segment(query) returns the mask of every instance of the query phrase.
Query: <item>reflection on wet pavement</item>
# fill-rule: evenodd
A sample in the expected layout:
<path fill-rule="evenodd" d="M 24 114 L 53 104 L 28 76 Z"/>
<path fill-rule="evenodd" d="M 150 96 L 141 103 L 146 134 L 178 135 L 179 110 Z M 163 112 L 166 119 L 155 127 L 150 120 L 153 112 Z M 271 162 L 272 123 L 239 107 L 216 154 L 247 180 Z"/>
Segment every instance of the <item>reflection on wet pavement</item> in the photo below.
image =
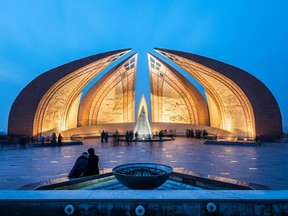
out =
<path fill-rule="evenodd" d="M 282 143 L 264 143 L 259 146 L 236 146 L 214 145 L 205 145 L 202 140 L 178 137 L 175 140 L 162 142 L 154 142 L 132 143 L 129 147 L 122 143 L 116 146 L 111 143 L 101 144 L 99 139 L 84 140 L 84 145 L 75 146 L 39 147 L 28 147 L 24 149 L 12 149 L 0 151 L 1 164 L 0 177 L 0 189 L 16 189 L 26 184 L 58 178 L 66 176 L 69 172 L 78 156 L 89 148 L 94 148 L 100 159 L 99 164 L 100 169 L 112 168 L 122 164 L 140 162 L 158 163 L 168 165 L 174 168 L 181 168 L 208 175 L 209 174 L 242 180 L 256 183 L 266 185 L 274 189 L 288 189 L 288 164 L 287 160 L 288 144 Z"/>

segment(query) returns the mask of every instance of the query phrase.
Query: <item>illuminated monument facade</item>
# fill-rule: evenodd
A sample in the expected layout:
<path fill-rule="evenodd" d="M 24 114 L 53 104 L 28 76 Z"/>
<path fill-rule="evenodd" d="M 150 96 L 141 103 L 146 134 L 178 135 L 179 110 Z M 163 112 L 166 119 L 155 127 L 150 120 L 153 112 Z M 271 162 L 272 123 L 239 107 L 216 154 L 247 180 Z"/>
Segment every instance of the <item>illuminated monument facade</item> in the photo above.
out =
<path fill-rule="evenodd" d="M 179 135 L 185 134 L 186 129 L 204 129 L 211 133 L 228 137 L 254 138 L 258 135 L 261 140 L 273 140 L 282 136 L 282 125 L 281 114 L 277 102 L 271 93 L 263 83 L 248 73 L 236 67 L 211 59 L 201 56 L 173 50 L 161 49 L 156 48 L 155 51 L 178 65 L 202 85 L 205 92 L 204 97 L 195 86 L 178 71 L 155 55 L 148 53 L 148 61 L 150 76 L 150 88 L 151 114 L 146 106 L 141 103 L 137 117 L 145 115 L 149 118 L 151 127 L 153 132 L 163 129 L 168 129 Z M 136 124 L 135 113 L 135 98 L 137 62 L 137 53 L 124 57 L 131 49 L 124 49 L 99 54 L 74 61 L 46 72 L 36 78 L 23 89 L 15 100 L 10 112 L 8 126 L 8 137 L 11 142 L 16 141 L 21 135 L 38 137 L 45 136 L 50 136 L 52 132 L 57 133 L 61 132 L 63 136 L 98 134 L 103 130 L 107 130 L 112 133 L 117 129 L 121 133 L 134 129 Z M 110 70 L 102 77 L 84 94 L 84 88 L 96 78 L 102 71 L 119 58 L 124 59 Z"/>

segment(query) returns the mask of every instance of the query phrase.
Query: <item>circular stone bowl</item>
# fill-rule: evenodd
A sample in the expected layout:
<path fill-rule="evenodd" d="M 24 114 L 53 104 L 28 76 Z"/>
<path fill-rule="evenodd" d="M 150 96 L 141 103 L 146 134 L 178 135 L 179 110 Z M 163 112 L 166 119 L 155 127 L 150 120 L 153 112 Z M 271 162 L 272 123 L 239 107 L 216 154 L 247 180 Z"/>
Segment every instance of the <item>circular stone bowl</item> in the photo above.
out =
<path fill-rule="evenodd" d="M 112 171 L 117 180 L 123 185 L 130 189 L 139 190 L 148 190 L 155 189 L 159 187 L 167 181 L 173 171 L 172 167 L 160 164 L 148 163 L 134 163 L 132 164 L 126 164 L 118 166 L 112 169 Z"/>

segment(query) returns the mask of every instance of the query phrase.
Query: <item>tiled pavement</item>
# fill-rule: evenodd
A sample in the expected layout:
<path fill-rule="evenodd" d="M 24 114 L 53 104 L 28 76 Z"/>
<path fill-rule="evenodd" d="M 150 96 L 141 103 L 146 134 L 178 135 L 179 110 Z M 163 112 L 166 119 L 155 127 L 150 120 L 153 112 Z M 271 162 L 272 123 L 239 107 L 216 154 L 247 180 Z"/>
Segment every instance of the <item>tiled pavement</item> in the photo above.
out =
<path fill-rule="evenodd" d="M 288 143 L 263 143 L 259 146 L 239 146 L 209 145 L 203 144 L 203 140 L 198 140 L 189 138 L 177 137 L 175 140 L 162 142 L 141 142 L 133 143 L 129 146 L 125 146 L 125 142 L 116 146 L 109 142 L 102 145 L 98 139 L 83 140 L 85 145 L 53 147 L 34 147 L 28 146 L 24 149 L 15 149 L 5 148 L 0 151 L 0 190 L 6 189 L 11 190 L 16 189 L 24 185 L 36 182 L 43 181 L 67 176 L 77 157 L 84 151 L 91 147 L 94 148 L 100 159 L 99 165 L 100 169 L 111 168 L 121 164 L 139 162 L 154 162 L 169 165 L 175 168 L 183 168 L 204 174 L 209 174 L 242 180 L 256 183 L 266 185 L 274 189 L 288 190 Z"/>

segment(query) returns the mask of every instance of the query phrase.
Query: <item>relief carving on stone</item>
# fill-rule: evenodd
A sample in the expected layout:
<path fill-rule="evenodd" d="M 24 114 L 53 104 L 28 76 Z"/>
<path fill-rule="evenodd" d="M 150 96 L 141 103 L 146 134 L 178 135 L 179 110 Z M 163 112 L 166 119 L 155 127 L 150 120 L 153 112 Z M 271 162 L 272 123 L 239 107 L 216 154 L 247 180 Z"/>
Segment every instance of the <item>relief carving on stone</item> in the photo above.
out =
<path fill-rule="evenodd" d="M 103 70 L 103 67 L 107 66 L 108 62 L 103 64 L 100 60 L 83 67 L 69 74 L 56 82 L 43 96 L 39 104 L 35 114 L 33 132 L 34 135 L 40 136 L 50 131 L 56 132 L 67 129 L 66 118 L 71 108 L 76 106 L 74 102 L 78 100 L 77 99 L 85 85 L 92 79 L 101 71 Z M 108 57 L 101 60 L 107 61 Z"/>
<path fill-rule="evenodd" d="M 74 89 L 72 88 L 68 88 L 66 84 L 59 89 L 55 93 L 50 99 L 47 105 L 43 115 L 42 122 L 42 131 L 45 131 L 53 129 L 57 131 L 60 131 L 62 126 L 66 120 L 67 108 L 70 104 L 70 98 L 72 93 Z M 81 77 L 77 77 L 79 78 L 73 80 L 70 84 L 70 85 L 74 86 L 78 85 L 81 80 Z"/>
<path fill-rule="evenodd" d="M 235 133 L 239 135 L 244 135 L 249 136 L 254 134 L 254 130 L 253 112 L 250 104 L 247 98 L 240 88 L 231 80 L 225 77 L 217 72 L 205 67 L 190 60 L 177 56 L 179 65 L 188 72 L 206 88 L 206 90 L 215 95 L 208 100 L 210 103 L 212 98 L 217 99 L 214 103 L 208 104 L 210 112 L 217 111 L 215 110 L 220 109 L 221 115 L 223 117 L 222 121 L 222 125 L 220 128 L 228 130 Z M 219 115 L 214 116 L 210 115 L 211 122 L 218 124 L 219 122 Z M 184 60 L 179 60 L 182 58 Z M 214 107 L 217 106 L 218 108 Z"/>
<path fill-rule="evenodd" d="M 164 105 L 163 103 L 164 110 L 163 108 L 163 122 L 183 123 L 190 123 L 189 121 L 189 117 L 187 114 L 187 109 L 185 104 L 180 100 L 176 100 L 173 98 L 164 98 L 163 101 Z"/>
<path fill-rule="evenodd" d="M 122 116 L 123 110 L 123 104 L 122 97 L 117 97 L 115 93 L 116 92 L 111 91 L 106 97 L 104 101 L 101 104 L 101 106 L 99 110 L 99 114 L 97 119 L 97 123 L 100 124 L 105 124 L 108 123 L 106 122 L 113 123 L 123 122 L 123 114 Z"/>
<path fill-rule="evenodd" d="M 157 60 L 150 56 L 149 57 L 150 83 L 151 87 L 152 115 L 152 121 L 159 122 L 189 123 L 198 124 L 198 112 L 194 100 L 191 95 L 192 94 L 183 83 L 176 75 Z M 175 107 L 178 107 L 178 115 L 177 113 Z"/>
<path fill-rule="evenodd" d="M 92 102 L 89 109 L 88 120 L 88 125 L 99 124 L 104 124 L 124 122 L 130 122 L 134 121 L 134 105 L 135 83 L 136 63 L 137 55 L 133 55 L 131 58 L 121 65 L 114 71 L 110 71 L 108 75 L 105 79 L 100 79 L 102 84 L 93 90 L 93 94 L 89 98 Z"/>

